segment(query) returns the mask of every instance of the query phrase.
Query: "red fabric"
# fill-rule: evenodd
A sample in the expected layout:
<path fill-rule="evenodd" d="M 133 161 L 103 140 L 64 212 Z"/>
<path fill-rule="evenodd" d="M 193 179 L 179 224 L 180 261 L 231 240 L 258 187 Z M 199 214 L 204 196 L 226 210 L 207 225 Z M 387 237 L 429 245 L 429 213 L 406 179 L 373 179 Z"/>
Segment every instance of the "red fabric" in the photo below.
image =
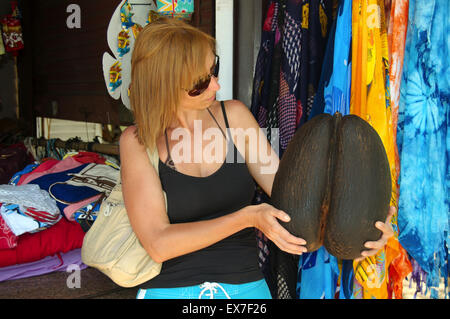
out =
<path fill-rule="evenodd" d="M 68 157 L 60 161 L 56 159 L 50 158 L 43 162 L 31 172 L 22 175 L 18 181 L 17 185 L 27 184 L 36 178 L 40 177 L 45 173 L 54 173 L 62 171 L 68 169 L 76 167 L 78 165 L 89 163 L 105 164 L 106 159 L 100 155 L 96 153 L 88 152 L 79 152 L 78 154 Z"/>
<path fill-rule="evenodd" d="M 24 181 L 30 176 L 37 173 L 43 172 L 50 169 L 54 166 L 59 163 L 59 160 L 53 159 L 47 159 L 40 164 L 34 169 L 31 172 L 23 174 L 19 179 L 19 180 L 16 185 L 20 185 L 24 184 Z"/>
<path fill-rule="evenodd" d="M 106 159 L 102 156 L 96 153 L 90 152 L 85 152 L 81 151 L 77 154 L 72 156 L 75 160 L 79 162 L 84 164 L 88 163 L 105 164 Z"/>
<path fill-rule="evenodd" d="M 81 248 L 85 234 L 79 224 L 75 222 L 70 222 L 63 218 L 57 223 L 48 229 L 35 233 L 28 233 L 18 236 L 18 242 L 16 248 L 0 250 L 0 267 L 2 267 L 36 261 L 60 252 L 65 253 L 74 249 Z"/>

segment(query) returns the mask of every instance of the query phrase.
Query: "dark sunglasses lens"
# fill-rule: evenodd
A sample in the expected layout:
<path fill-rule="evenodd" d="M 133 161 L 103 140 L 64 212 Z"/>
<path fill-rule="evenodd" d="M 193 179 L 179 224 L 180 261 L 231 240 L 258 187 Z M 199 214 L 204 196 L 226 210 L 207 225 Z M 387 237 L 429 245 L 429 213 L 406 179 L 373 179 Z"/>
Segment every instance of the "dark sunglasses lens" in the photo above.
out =
<path fill-rule="evenodd" d="M 211 79 L 211 77 L 209 77 L 209 78 L 196 84 L 194 88 L 187 93 L 191 96 L 197 96 L 203 93 L 208 87 L 210 83 Z"/>
<path fill-rule="evenodd" d="M 193 89 L 188 92 L 188 95 L 193 96 L 197 96 L 201 94 L 207 89 L 209 85 L 211 80 L 211 76 L 210 75 L 207 79 L 196 84 Z M 217 78 L 219 74 L 219 56 L 216 55 L 216 62 L 214 67 L 213 72 L 211 75 Z"/>

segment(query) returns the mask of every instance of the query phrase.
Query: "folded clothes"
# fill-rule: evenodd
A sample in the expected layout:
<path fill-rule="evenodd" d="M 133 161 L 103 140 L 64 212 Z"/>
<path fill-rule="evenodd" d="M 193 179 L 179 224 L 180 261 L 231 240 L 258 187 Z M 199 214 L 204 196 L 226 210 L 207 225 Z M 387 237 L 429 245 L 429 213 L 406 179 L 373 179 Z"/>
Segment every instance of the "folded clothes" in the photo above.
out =
<path fill-rule="evenodd" d="M 18 205 L 12 204 L 3 204 L 0 210 L 0 214 L 10 229 L 16 236 L 20 236 L 24 233 L 35 231 L 39 228 L 39 223 L 30 217 L 21 214 L 19 210 Z"/>
<path fill-rule="evenodd" d="M 0 203 L 16 204 L 28 207 L 32 207 L 37 210 L 41 211 L 45 211 L 53 215 L 57 215 L 60 214 L 60 211 L 56 204 L 55 200 L 51 198 L 48 192 L 40 189 L 39 185 L 28 184 L 30 185 L 0 185 Z"/>
<path fill-rule="evenodd" d="M 3 267 L 18 264 L 33 262 L 58 253 L 64 253 L 82 247 L 83 240 L 85 234 L 80 225 L 76 222 L 68 222 L 65 218 L 61 218 L 60 221 L 51 227 L 42 231 L 35 233 L 26 233 L 17 237 L 17 244 L 16 248 L 0 250 L 0 267 Z"/>
<path fill-rule="evenodd" d="M 102 193 L 109 194 L 116 183 L 119 175 L 119 170 L 111 166 L 103 164 L 89 163 L 57 173 L 46 174 L 33 180 L 29 183 L 38 185 L 42 189 L 48 191 L 51 197 L 55 199 L 57 205 L 62 213 L 67 206 L 75 204 L 93 197 Z"/>
<path fill-rule="evenodd" d="M 40 189 L 38 185 L 33 185 L 0 185 L 0 201 L 2 205 L 0 209 L 0 214 L 7 225 L 14 235 L 19 236 L 25 233 L 40 231 L 54 225 L 62 216 L 55 200 L 51 198 L 48 192 Z"/>
<path fill-rule="evenodd" d="M 22 175 L 19 180 L 17 184 L 19 185 L 28 184 L 32 181 L 42 176 L 49 174 L 61 172 L 70 169 L 75 168 L 82 165 L 82 163 L 78 162 L 73 157 L 69 157 L 61 161 L 60 160 L 52 159 L 47 160 L 42 163 L 32 171 Z"/>
<path fill-rule="evenodd" d="M 3 203 L 0 209 L 0 215 L 1 215 L 11 231 L 18 237 L 24 233 L 41 231 L 53 225 L 61 219 L 62 215 L 60 214 L 53 215 L 47 212 L 35 210 L 34 208 L 22 206 L 22 205 Z"/>
<path fill-rule="evenodd" d="M 40 260 L 33 262 L 13 265 L 0 268 L 0 282 L 5 281 L 31 277 L 51 273 L 57 271 L 67 271 L 68 266 L 74 265 L 78 266 L 80 270 L 87 268 L 87 266 L 82 262 L 81 255 L 81 249 L 77 248 L 66 253 L 58 253 L 54 255 L 46 257 Z"/>

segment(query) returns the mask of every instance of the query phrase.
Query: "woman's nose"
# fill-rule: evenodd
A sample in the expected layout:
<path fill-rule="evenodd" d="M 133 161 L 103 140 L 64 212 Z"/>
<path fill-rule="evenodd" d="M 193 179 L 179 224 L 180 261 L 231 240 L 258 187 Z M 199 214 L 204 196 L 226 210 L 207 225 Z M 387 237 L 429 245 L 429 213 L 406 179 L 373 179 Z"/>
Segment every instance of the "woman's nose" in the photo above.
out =
<path fill-rule="evenodd" d="M 216 77 L 212 75 L 211 78 L 210 86 L 209 86 L 211 90 L 218 91 L 220 89 L 220 85 L 219 82 L 218 77 Z"/>

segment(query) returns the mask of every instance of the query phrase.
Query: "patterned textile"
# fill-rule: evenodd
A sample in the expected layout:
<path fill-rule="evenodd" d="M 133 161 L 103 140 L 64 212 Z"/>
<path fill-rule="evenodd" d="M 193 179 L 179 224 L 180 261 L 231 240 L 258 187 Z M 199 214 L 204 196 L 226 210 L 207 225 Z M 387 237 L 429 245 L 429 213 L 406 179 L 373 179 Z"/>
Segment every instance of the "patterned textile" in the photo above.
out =
<path fill-rule="evenodd" d="M 314 102 L 314 106 L 309 118 L 321 113 L 334 114 L 337 110 L 344 115 L 349 113 L 350 93 L 351 55 L 351 20 L 351 0 L 340 1 L 337 18 L 330 32 L 330 38 L 325 55 L 324 67 L 321 77 L 321 83 L 315 99 L 324 103 Z M 299 267 L 302 271 L 298 287 L 300 299 L 311 299 L 322 298 L 326 299 L 341 298 L 345 299 L 352 298 L 352 292 L 353 272 L 350 261 L 342 261 L 329 254 L 323 246 L 314 252 L 303 254 L 300 260 Z"/>
<path fill-rule="evenodd" d="M 300 126 L 306 121 L 311 111 L 315 95 L 318 88 L 324 55 L 330 27 L 333 8 L 332 1 L 310 1 L 303 1 L 302 8 L 302 29 L 301 46 L 304 48 L 301 53 L 300 74 L 301 79 L 299 89 L 300 104 L 297 110 L 303 114 L 297 114 L 297 125 Z"/>
<path fill-rule="evenodd" d="M 325 0 L 315 1 L 273 0 L 269 4 L 267 13 L 262 32 L 260 51 L 257 59 L 253 86 L 251 110 L 261 127 L 267 128 L 268 140 L 272 145 L 279 137 L 280 158 L 299 125 L 307 120 L 307 115 L 302 105 L 311 106 L 319 80 L 317 76 L 321 72 L 324 49 L 328 33 L 333 0 Z M 269 269 L 265 273 L 274 298 L 296 298 L 295 285 L 291 285 L 291 280 L 295 280 L 297 274 L 298 258 L 281 252 L 275 245 L 268 246 L 267 241 L 263 234 L 259 234 L 258 239 L 260 247 L 260 263 L 263 269 Z M 271 136 L 271 128 L 279 128 L 279 136 Z M 257 202 L 267 201 L 268 198 L 260 195 Z M 301 50 L 304 45 L 309 50 Z"/>
<path fill-rule="evenodd" d="M 408 20 L 408 14 L 409 0 L 392 0 L 390 8 L 386 8 L 386 14 L 389 14 L 387 32 L 389 55 L 389 85 L 393 134 L 393 140 L 396 141 L 400 92 L 400 86 L 403 67 L 404 53 Z M 391 240 L 386 248 L 397 250 L 399 253 L 397 257 L 394 257 L 389 267 L 389 276 L 388 291 L 392 297 L 399 299 L 402 298 L 402 288 L 404 279 L 412 270 L 411 264 L 405 250 L 400 244 L 398 240 L 398 218 L 397 221 L 393 221 L 392 225 L 395 232 L 396 240 Z M 399 190 L 398 179 L 400 169 L 400 162 L 397 145 L 394 142 L 395 163 L 396 189 Z M 395 203 L 398 203 L 398 190 L 396 194 Z M 395 251 L 390 253 L 395 256 Z"/>
<path fill-rule="evenodd" d="M 306 121 L 319 83 L 318 76 L 321 72 L 324 50 L 329 31 L 329 23 L 334 1 L 330 0 L 311 1 L 273 0 L 269 5 L 261 39 L 261 47 L 257 58 L 253 88 L 251 110 L 261 127 L 267 128 L 270 135 L 270 128 L 279 128 L 279 135 L 280 155 L 282 155 L 298 126 Z"/>
<path fill-rule="evenodd" d="M 321 248 L 315 252 L 303 254 L 300 258 L 299 265 L 299 281 L 297 285 L 297 292 L 300 299 L 334 299 L 336 293 L 340 269 L 339 271 L 338 262 L 336 258 L 328 253 L 324 247 Z"/>
<path fill-rule="evenodd" d="M 332 68 L 333 71 L 329 81 L 324 88 L 324 98 L 325 104 L 324 113 L 328 113 L 332 115 L 337 111 L 344 115 L 349 114 L 351 75 L 351 41 L 352 37 L 351 30 L 351 26 L 352 22 L 351 17 L 351 1 L 342 1 L 338 11 L 335 34 L 333 63 Z"/>
<path fill-rule="evenodd" d="M 427 274 L 426 283 L 431 290 L 431 297 L 436 299 L 440 276 L 444 278 L 446 286 L 449 272 L 448 267 L 450 179 L 449 163 L 450 155 L 450 133 L 449 129 L 450 119 L 449 107 L 450 95 L 449 67 L 450 41 L 450 21 L 448 17 L 450 10 L 449 0 L 437 0 L 423 1 L 409 0 L 409 17 L 398 114 L 397 142 L 401 166 L 399 181 L 400 188 L 398 220 L 400 243 Z"/>
<path fill-rule="evenodd" d="M 8 225 L 0 214 L 0 250 L 4 249 L 15 248 L 17 245 L 17 236 L 13 233 Z M 2 205 L 0 202 L 0 210 Z"/>

